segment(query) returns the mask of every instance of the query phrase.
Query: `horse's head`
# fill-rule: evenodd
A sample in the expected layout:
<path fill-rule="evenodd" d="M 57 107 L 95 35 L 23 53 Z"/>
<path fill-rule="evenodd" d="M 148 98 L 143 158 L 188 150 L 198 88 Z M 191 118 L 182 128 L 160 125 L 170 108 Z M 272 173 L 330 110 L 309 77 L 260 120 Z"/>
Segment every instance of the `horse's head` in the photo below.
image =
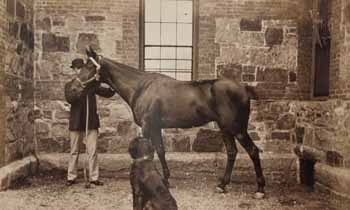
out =
<path fill-rule="evenodd" d="M 99 64 L 101 59 L 94 50 L 89 47 L 86 50 L 87 55 L 87 59 L 85 63 L 81 66 L 81 69 L 74 79 L 70 82 L 69 86 L 69 90 L 70 94 L 76 96 L 80 96 L 84 93 L 88 92 L 98 86 L 101 81 L 101 65 Z"/>

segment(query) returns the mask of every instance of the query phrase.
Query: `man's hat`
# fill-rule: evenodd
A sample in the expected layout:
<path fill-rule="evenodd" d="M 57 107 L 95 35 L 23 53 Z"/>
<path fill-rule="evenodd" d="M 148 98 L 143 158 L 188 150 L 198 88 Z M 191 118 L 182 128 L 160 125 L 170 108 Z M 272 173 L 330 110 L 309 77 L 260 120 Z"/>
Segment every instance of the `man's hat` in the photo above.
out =
<path fill-rule="evenodd" d="M 78 59 L 74 59 L 72 62 L 70 67 L 73 68 L 78 68 L 78 69 L 82 68 L 84 64 L 84 60 L 80 58 L 76 58 Z"/>

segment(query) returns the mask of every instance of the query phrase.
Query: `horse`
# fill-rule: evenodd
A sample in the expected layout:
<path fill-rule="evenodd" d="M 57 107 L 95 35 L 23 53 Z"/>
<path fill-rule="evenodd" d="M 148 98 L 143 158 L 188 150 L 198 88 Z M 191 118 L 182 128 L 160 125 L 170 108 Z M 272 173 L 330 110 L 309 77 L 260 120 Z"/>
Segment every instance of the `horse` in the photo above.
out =
<path fill-rule="evenodd" d="M 115 61 L 97 54 L 93 49 L 87 47 L 86 52 L 88 58 L 80 72 L 72 82 L 70 90 L 76 95 L 81 95 L 92 90 L 101 82 L 106 83 L 115 90 L 118 95 L 130 106 L 135 123 L 142 128 L 142 134 L 145 138 L 150 139 L 155 149 L 161 163 L 164 177 L 167 183 L 170 176 L 170 172 L 165 157 L 165 153 L 161 130 L 169 128 L 189 128 L 197 126 L 201 126 L 213 121 L 217 123 L 222 134 L 227 156 L 226 166 L 224 174 L 216 188 L 217 191 L 222 193 L 226 192 L 226 185 L 230 182 L 233 168 L 237 153 L 236 140 L 241 144 L 248 154 L 254 165 L 257 185 L 256 198 L 262 198 L 264 195 L 265 180 L 263 175 L 259 153 L 260 151 L 247 132 L 250 112 L 250 102 L 256 95 L 253 87 L 228 79 L 220 79 L 197 81 L 179 81 L 162 74 L 146 72 Z"/>

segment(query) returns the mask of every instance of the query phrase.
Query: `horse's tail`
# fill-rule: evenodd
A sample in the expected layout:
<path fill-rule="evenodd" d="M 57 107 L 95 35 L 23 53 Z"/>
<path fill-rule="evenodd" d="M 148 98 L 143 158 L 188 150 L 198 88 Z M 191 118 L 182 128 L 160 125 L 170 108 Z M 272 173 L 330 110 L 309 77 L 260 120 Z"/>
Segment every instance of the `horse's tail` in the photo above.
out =
<path fill-rule="evenodd" d="M 253 86 L 246 85 L 248 86 L 245 86 L 245 88 L 250 98 L 253 99 L 257 100 L 259 99 L 255 89 Z"/>

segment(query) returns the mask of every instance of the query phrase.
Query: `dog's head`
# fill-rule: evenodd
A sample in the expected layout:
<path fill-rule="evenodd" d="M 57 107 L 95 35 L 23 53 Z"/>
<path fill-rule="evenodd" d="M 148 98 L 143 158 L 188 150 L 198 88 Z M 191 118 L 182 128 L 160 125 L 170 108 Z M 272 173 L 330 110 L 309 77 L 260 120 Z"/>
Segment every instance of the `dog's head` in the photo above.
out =
<path fill-rule="evenodd" d="M 140 159 L 138 158 L 148 157 L 153 159 L 154 155 L 154 149 L 149 139 L 141 137 L 136 137 L 130 142 L 129 147 L 129 152 L 130 156 L 134 159 Z"/>

